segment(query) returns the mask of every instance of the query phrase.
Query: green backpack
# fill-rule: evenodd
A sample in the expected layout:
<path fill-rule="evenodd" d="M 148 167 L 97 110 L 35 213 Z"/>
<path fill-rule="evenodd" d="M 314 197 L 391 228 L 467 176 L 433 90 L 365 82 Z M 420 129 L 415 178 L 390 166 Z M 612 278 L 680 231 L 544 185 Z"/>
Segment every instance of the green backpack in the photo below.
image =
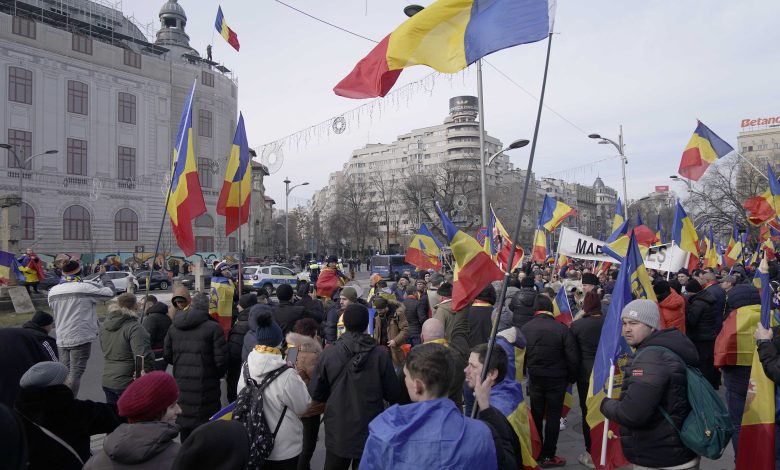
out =
<path fill-rule="evenodd" d="M 655 349 L 667 351 L 686 367 L 687 385 L 687 397 L 691 407 L 691 411 L 684 421 L 681 428 L 677 428 L 668 412 L 659 406 L 660 411 L 666 419 L 678 433 L 683 444 L 698 455 L 715 460 L 720 458 L 734 433 L 734 428 L 727 409 L 712 386 L 703 376 L 699 369 L 687 365 L 684 360 L 668 348 L 661 346 L 648 346 L 636 355 L 635 360 L 643 352 L 648 349 Z"/>

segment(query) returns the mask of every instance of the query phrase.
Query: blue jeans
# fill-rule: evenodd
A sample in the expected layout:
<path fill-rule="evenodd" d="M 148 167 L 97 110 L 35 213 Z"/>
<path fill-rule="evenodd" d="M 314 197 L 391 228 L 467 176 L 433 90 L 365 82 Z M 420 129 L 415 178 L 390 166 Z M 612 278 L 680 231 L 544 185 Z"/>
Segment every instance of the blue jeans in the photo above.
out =
<path fill-rule="evenodd" d="M 105 387 L 102 387 L 105 395 L 107 404 L 116 404 L 122 393 L 125 389 L 113 389 Z"/>
<path fill-rule="evenodd" d="M 69 369 L 69 373 L 70 387 L 73 393 L 74 398 L 77 398 L 80 386 L 81 378 L 85 372 L 88 360 L 90 356 L 92 343 L 88 342 L 77 346 L 64 348 L 58 346 L 60 362 Z"/>
<path fill-rule="evenodd" d="M 721 369 L 723 378 L 723 382 L 726 389 L 725 397 L 727 406 L 732 423 L 734 427 L 734 433 L 731 441 L 736 459 L 740 429 L 745 403 L 751 368 L 750 366 L 723 366 Z"/>

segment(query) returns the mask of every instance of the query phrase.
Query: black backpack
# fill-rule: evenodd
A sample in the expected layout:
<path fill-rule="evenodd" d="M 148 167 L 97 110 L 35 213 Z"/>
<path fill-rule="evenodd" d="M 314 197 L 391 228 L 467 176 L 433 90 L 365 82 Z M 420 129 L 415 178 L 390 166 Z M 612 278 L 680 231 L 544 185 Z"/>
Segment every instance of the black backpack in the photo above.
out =
<path fill-rule="evenodd" d="M 250 445 L 249 460 L 246 468 L 250 470 L 260 469 L 274 448 L 274 442 L 287 410 L 285 406 L 273 432 L 271 432 L 264 414 L 264 403 L 263 392 L 266 387 L 289 367 L 285 365 L 268 373 L 259 385 L 250 375 L 247 363 L 243 364 L 243 373 L 245 386 L 238 395 L 232 417 L 236 421 L 241 422 L 247 430 Z"/>

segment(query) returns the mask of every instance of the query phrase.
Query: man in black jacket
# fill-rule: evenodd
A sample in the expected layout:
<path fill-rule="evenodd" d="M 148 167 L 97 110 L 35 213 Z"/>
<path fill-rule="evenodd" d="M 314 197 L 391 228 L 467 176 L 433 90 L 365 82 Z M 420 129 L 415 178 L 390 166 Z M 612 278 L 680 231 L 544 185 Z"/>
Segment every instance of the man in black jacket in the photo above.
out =
<path fill-rule="evenodd" d="M 237 306 L 238 313 L 237 320 L 232 327 L 228 336 L 227 346 L 228 362 L 226 379 L 227 393 L 227 398 L 229 402 L 235 401 L 237 397 L 237 386 L 241 371 L 241 367 L 243 363 L 242 357 L 242 353 L 244 342 L 244 338 L 249 328 L 248 322 L 250 309 L 259 302 L 256 293 L 247 293 L 240 296 Z"/>
<path fill-rule="evenodd" d="M 520 329 L 527 340 L 526 353 L 526 362 L 529 380 L 529 396 L 531 403 L 531 412 L 539 435 L 542 439 L 543 447 L 538 459 L 542 467 L 563 466 L 567 461 L 563 458 L 555 455 L 560 428 L 560 422 L 567 385 L 575 381 L 578 362 L 578 353 L 576 343 L 568 327 L 554 320 L 552 300 L 545 295 L 541 294 L 536 297 L 533 308 L 536 315 Z"/>
<path fill-rule="evenodd" d="M 326 410 L 324 416 L 326 454 L 324 470 L 344 470 L 352 466 L 352 470 L 357 470 L 368 434 L 368 424 L 384 410 L 384 402 L 396 403 L 400 395 L 400 387 L 388 350 L 377 347 L 376 341 L 365 332 L 369 321 L 367 307 L 356 303 L 351 303 L 345 308 L 342 320 L 346 331 L 332 346 L 325 349 L 320 356 L 308 386 L 312 399 L 326 403 Z"/>
<path fill-rule="evenodd" d="M 521 328 L 534 317 L 534 312 L 533 305 L 538 293 L 535 288 L 533 278 L 526 276 L 520 282 L 520 289 L 513 297 L 509 305 L 510 310 L 513 312 L 513 326 Z"/>
<path fill-rule="evenodd" d="M 664 417 L 660 409 L 667 411 L 678 430 L 691 410 L 687 397 L 687 384 L 686 365 L 694 366 L 699 362 L 695 345 L 676 328 L 659 330 L 660 314 L 656 302 L 640 298 L 629 303 L 622 309 L 623 335 L 628 344 L 637 349 L 634 358 L 624 369 L 624 378 L 619 399 L 603 399 L 600 408 L 604 416 L 620 425 L 622 447 L 625 457 L 636 466 L 655 468 L 699 469 L 699 456 L 683 445 L 677 431 Z M 676 356 L 684 360 L 684 365 Z"/>
<path fill-rule="evenodd" d="M 274 320 L 281 328 L 285 337 L 288 333 L 293 331 L 294 324 L 299 320 L 310 316 L 305 307 L 293 305 L 293 288 L 288 284 L 282 284 L 276 290 L 276 294 L 279 301 L 278 305 L 274 306 L 274 312 L 273 316 Z M 321 318 L 313 318 L 317 321 L 321 321 Z"/>
<path fill-rule="evenodd" d="M 698 353 L 700 368 L 703 375 L 717 391 L 720 384 L 720 374 L 714 367 L 714 346 L 717 335 L 716 331 L 718 311 L 717 300 L 711 290 L 703 288 L 696 279 L 690 279 L 686 285 L 686 290 L 688 294 L 688 301 L 686 309 L 686 334 L 696 347 Z"/>
<path fill-rule="evenodd" d="M 148 307 L 145 313 L 142 324 L 149 334 L 150 338 L 150 344 L 155 357 L 155 370 L 166 371 L 167 365 L 163 357 L 164 340 L 171 325 L 172 321 L 168 315 L 169 309 L 167 305 L 158 301 L 156 301 Z"/>

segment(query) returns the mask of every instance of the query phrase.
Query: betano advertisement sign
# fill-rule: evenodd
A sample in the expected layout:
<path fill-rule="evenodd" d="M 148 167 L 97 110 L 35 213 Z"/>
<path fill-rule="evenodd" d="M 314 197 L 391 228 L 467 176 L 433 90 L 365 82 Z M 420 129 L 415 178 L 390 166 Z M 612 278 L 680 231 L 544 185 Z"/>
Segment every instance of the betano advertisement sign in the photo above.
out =
<path fill-rule="evenodd" d="M 780 127 L 780 115 L 773 117 L 769 117 L 750 119 L 743 119 L 741 122 L 741 128 L 752 127 Z"/>

